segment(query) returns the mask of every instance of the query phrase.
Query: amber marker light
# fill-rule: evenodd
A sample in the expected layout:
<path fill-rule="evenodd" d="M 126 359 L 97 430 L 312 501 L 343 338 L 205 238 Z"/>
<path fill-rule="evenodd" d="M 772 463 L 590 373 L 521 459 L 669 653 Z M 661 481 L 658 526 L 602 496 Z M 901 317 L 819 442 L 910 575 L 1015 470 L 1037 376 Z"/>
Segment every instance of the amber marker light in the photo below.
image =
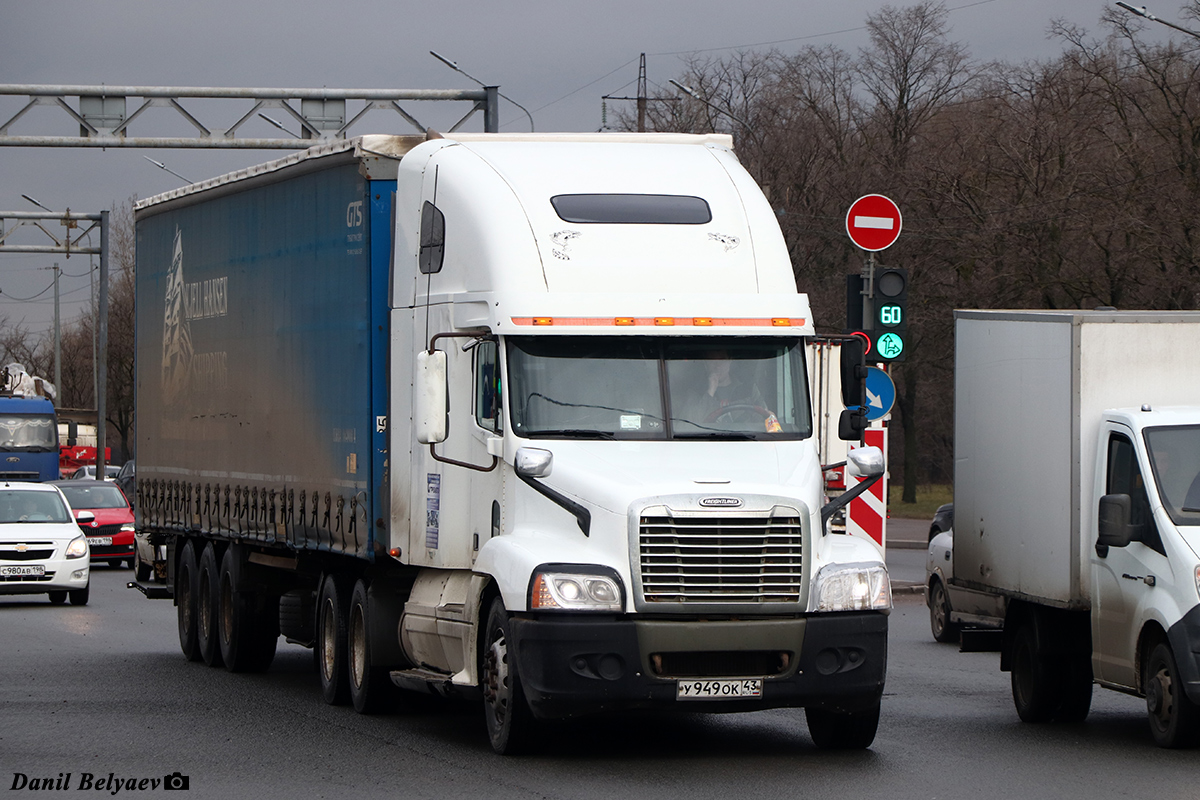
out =
<path fill-rule="evenodd" d="M 628 317 L 615 317 L 614 320 L 614 324 L 618 326 L 631 326 L 635 324 L 634 318 Z"/>
<path fill-rule="evenodd" d="M 675 322 L 674 318 L 659 317 L 654 319 L 654 324 L 658 326 L 673 326 Z"/>
<path fill-rule="evenodd" d="M 790 318 L 772 318 L 772 326 L 783 327 L 790 326 L 791 322 Z"/>
<path fill-rule="evenodd" d="M 697 317 L 692 320 L 693 325 L 698 326 L 712 326 L 713 322 L 712 318 Z"/>
<path fill-rule="evenodd" d="M 533 324 L 536 326 L 546 326 L 553 325 L 553 318 L 547 317 L 533 317 Z"/>

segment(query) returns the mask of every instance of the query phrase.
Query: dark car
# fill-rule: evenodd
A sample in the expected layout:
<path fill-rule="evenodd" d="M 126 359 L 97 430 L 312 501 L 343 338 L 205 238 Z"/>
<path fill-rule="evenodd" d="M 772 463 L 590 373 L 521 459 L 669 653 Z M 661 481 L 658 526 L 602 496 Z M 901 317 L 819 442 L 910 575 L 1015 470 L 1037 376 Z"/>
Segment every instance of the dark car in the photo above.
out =
<path fill-rule="evenodd" d="M 942 505 L 937 508 L 930 527 L 928 541 L 931 542 L 939 533 L 943 533 L 953 528 L 953 513 L 954 507 L 953 503 L 947 503 Z"/>

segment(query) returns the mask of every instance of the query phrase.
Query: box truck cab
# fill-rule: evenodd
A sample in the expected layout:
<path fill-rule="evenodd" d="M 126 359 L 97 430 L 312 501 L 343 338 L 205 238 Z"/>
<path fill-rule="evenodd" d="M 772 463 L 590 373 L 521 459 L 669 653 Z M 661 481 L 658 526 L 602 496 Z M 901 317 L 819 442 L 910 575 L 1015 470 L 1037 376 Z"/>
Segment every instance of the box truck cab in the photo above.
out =
<path fill-rule="evenodd" d="M 1200 451 L 1200 407 L 1154 407 L 1148 404 L 1141 408 L 1106 411 L 1097 444 L 1096 509 L 1096 543 L 1091 555 L 1091 583 L 1094 608 L 1092 623 L 1095 678 L 1102 685 L 1145 695 L 1151 727 L 1157 740 L 1165 744 L 1194 744 L 1200 731 L 1200 662 Z"/>
<path fill-rule="evenodd" d="M 1160 746 L 1178 747 L 1196 743 L 1200 732 L 1200 410 L 1200 375 L 1193 356 L 1200 346 L 1200 314 L 1194 312 L 1038 311 L 961 311 L 956 312 L 956 419 L 954 585 L 998 599 L 1004 622 L 1000 668 L 1011 671 L 1013 699 L 1023 721 L 1080 721 L 1089 713 L 1093 683 L 1146 698 L 1150 729 Z"/>

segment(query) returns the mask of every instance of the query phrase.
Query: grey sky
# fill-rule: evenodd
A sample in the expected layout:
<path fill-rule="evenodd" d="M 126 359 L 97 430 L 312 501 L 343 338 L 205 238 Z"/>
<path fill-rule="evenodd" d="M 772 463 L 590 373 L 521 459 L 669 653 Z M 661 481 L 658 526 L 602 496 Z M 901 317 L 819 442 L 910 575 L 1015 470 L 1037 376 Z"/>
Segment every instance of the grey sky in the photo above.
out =
<path fill-rule="evenodd" d="M 0 24 L 0 83 L 363 88 L 474 88 L 474 84 L 428 55 L 434 49 L 479 79 L 492 83 L 533 113 L 539 131 L 597 129 L 601 123 L 601 94 L 635 94 L 638 54 L 646 51 L 652 91 L 682 70 L 682 56 L 705 50 L 719 56 L 746 45 L 792 52 L 807 44 L 834 44 L 852 52 L 865 43 L 864 18 L 884 5 L 882 1 L 712 0 L 611 0 L 589 3 L 539 0 L 433 2 L 346 0 L 318 3 L 269 0 L 106 0 L 102 3 L 61 0 L 8 0 Z M 285 151 L 217 151 L 0 148 L 0 211 L 37 210 L 20 195 L 26 193 L 55 210 L 97 211 L 135 195 L 145 197 L 177 187 L 181 181 L 144 160 L 147 155 L 194 181 L 285 155 Z M 1094 30 L 1107 2 L 1096 0 L 950 0 L 951 38 L 966 45 L 973 59 L 1017 61 L 1054 56 L 1062 46 L 1046 37 L 1051 20 L 1060 17 Z M 87 258 L 0 254 L 0 314 L 40 332 L 52 321 L 51 291 L 32 302 L 15 302 L 48 288 L 51 272 L 41 269 L 58 260 L 67 274 L 62 285 L 64 319 L 73 317 L 88 297 Z M 41 108 L 15 125 L 11 133 L 69 135 L 78 129 L 61 110 Z M 165 110 L 156 110 L 135 135 L 184 135 L 191 130 Z M 398 116 L 375 110 L 351 134 L 413 132 Z M 458 104 L 439 113 L 418 104 L 423 123 L 447 127 L 464 112 Z M 529 130 L 525 113 L 505 103 L 501 111 L 502 130 Z M 0 96 L 0 121 L 9 119 L 26 99 Z M 1177 4 L 1150 8 L 1165 19 L 1176 20 Z M 236 120 L 249 104 L 222 105 Z M 277 135 L 264 121 L 246 133 Z M 467 129 L 482 129 L 478 115 Z M 49 243 L 23 235 L 25 243 Z"/>

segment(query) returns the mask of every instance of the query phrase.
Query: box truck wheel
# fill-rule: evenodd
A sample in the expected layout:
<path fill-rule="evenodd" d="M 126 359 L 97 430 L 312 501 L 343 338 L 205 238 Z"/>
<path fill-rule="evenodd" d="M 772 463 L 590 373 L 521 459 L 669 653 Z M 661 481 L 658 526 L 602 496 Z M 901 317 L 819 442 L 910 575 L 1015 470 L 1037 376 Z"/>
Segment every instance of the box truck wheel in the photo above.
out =
<path fill-rule="evenodd" d="M 181 649 L 188 661 L 196 661 L 200 659 L 200 652 L 197 639 L 197 617 L 196 594 L 198 565 L 192 540 L 187 540 L 181 550 L 175 582 L 175 598 L 177 609 L 177 623 Z"/>
<path fill-rule="evenodd" d="M 1090 654 L 1078 654 L 1063 658 L 1064 668 L 1059 706 L 1054 715 L 1055 721 L 1072 723 L 1084 721 L 1089 714 L 1093 687 L 1093 677 Z"/>
<path fill-rule="evenodd" d="M 349 594 L 346 577 L 330 574 L 323 581 L 318 602 L 317 618 L 316 656 L 319 676 L 325 701 L 332 705 L 344 705 L 350 700 L 347 664 L 347 633 Z"/>
<path fill-rule="evenodd" d="M 1151 651 L 1146 663 L 1143 686 L 1146 695 L 1149 723 L 1153 737 L 1159 746 L 1169 748 L 1189 747 L 1195 745 L 1200 731 L 1200 710 L 1186 695 L 1172 651 L 1166 643 L 1159 643 Z"/>
<path fill-rule="evenodd" d="M 356 582 L 351 596 L 347 637 L 348 668 L 350 697 L 356 711 L 363 714 L 373 714 L 386 710 L 395 699 L 397 690 L 390 677 L 390 670 L 385 667 L 372 667 L 372 651 L 370 638 L 371 620 L 369 616 L 368 589 L 367 583 L 361 579 Z"/>
<path fill-rule="evenodd" d="M 237 544 L 227 548 L 221 562 L 218 580 L 217 616 L 220 654 L 229 672 L 262 672 L 269 667 L 275 654 L 278 636 L 278 599 L 264 594 L 261 590 L 244 585 Z"/>
<path fill-rule="evenodd" d="M 959 626 L 950 621 L 951 610 L 946 589 L 941 580 L 935 580 L 930 589 L 929 609 L 932 634 L 935 640 L 942 643 L 957 642 L 959 637 Z"/>
<path fill-rule="evenodd" d="M 526 701 L 515 659 L 510 649 L 512 641 L 508 614 L 500 597 L 493 600 L 488 614 L 481 655 L 481 678 L 486 726 L 493 749 L 501 755 L 512 755 L 527 751 L 532 743 L 536 722 Z"/>
<path fill-rule="evenodd" d="M 218 667 L 222 665 L 221 654 L 219 649 L 217 624 L 218 574 L 219 567 L 217 562 L 215 545 L 210 542 L 205 546 L 198 563 L 196 584 L 196 617 L 197 643 L 201 659 L 210 667 Z"/>
<path fill-rule="evenodd" d="M 1058 682 L 1054 680 L 1053 668 L 1039 648 L 1033 620 L 1025 620 L 1014 635 L 1011 668 L 1011 680 L 1012 694 L 1018 715 L 1023 722 L 1037 723 L 1049 721 L 1059 704 L 1060 699 L 1056 691 Z"/>

